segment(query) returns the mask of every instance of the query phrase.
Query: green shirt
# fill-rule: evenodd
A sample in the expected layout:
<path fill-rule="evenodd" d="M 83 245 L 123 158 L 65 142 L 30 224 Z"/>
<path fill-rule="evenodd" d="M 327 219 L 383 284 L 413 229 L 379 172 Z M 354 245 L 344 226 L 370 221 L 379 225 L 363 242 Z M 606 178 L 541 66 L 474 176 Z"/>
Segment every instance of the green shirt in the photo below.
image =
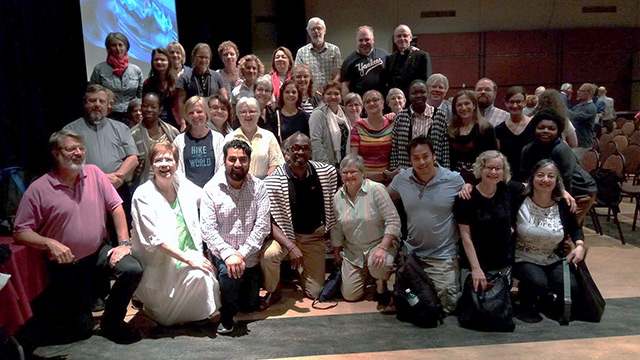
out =
<path fill-rule="evenodd" d="M 178 198 L 176 196 L 176 200 L 172 203 L 170 205 L 176 217 L 176 223 L 178 234 L 178 246 L 181 251 L 184 251 L 188 249 L 192 250 L 197 251 L 195 244 L 184 219 L 184 218 Z M 177 268 L 179 269 L 183 262 L 179 261 L 177 263 Z"/>

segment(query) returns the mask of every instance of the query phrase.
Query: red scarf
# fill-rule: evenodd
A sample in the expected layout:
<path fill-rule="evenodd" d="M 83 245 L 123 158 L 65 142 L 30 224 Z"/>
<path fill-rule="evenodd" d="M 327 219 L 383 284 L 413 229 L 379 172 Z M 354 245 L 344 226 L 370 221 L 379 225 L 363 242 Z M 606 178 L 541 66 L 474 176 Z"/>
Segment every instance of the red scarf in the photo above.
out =
<path fill-rule="evenodd" d="M 281 83 L 280 78 L 278 75 L 277 71 L 274 71 L 271 76 L 271 80 L 273 85 L 273 95 L 276 100 L 278 99 L 280 91 Z M 285 81 L 290 79 L 291 78 L 291 74 L 292 73 L 288 72 Z"/>
<path fill-rule="evenodd" d="M 129 55 L 125 53 L 125 56 L 119 59 L 112 55 L 108 55 L 107 60 L 107 64 L 108 64 L 113 67 L 113 74 L 119 77 L 122 77 L 125 71 L 129 64 Z"/>

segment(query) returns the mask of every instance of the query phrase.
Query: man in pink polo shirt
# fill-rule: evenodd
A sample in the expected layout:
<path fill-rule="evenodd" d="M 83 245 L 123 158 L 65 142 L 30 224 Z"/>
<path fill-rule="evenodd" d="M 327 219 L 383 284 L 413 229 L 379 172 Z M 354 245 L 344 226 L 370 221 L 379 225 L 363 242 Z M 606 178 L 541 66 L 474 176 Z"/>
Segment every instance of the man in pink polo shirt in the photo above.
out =
<path fill-rule="evenodd" d="M 92 335 L 92 320 L 90 308 L 92 283 L 98 277 L 115 278 L 115 283 L 111 290 L 101 322 L 102 335 L 117 342 L 129 342 L 138 338 L 135 330 L 129 329 L 123 321 L 129 301 L 141 278 L 142 269 L 139 263 L 131 254 L 129 235 L 121 199 L 105 174 L 96 165 L 85 165 L 85 152 L 83 138 L 72 130 L 62 130 L 53 134 L 50 139 L 55 164 L 54 168 L 31 184 L 22 198 L 15 219 L 14 236 L 18 242 L 47 252 L 50 262 L 51 282 L 41 298 L 34 303 L 34 316 L 25 326 L 19 335 L 27 351 L 45 342 L 61 342 L 75 341 Z M 118 246 L 112 247 L 107 240 L 108 236 L 105 224 L 107 213 L 111 214 L 117 232 Z"/>

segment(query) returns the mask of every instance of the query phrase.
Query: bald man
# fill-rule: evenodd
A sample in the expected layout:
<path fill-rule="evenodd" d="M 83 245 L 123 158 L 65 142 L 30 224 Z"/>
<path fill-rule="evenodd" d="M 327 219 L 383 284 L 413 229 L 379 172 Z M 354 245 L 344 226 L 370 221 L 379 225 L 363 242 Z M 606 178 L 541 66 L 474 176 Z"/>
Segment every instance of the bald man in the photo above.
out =
<path fill-rule="evenodd" d="M 384 66 L 384 62 L 389 53 L 386 50 L 374 47 L 375 38 L 373 30 L 370 26 L 364 25 L 358 28 L 356 32 L 356 50 L 349 55 L 343 62 L 341 73 L 342 80 L 343 94 L 354 92 L 363 96 L 366 91 L 373 90 L 384 92 L 384 83 L 381 76 Z"/>
<path fill-rule="evenodd" d="M 432 73 L 430 57 L 428 53 L 411 46 L 413 36 L 410 28 L 405 25 L 399 25 L 394 32 L 394 52 L 387 57 L 383 73 L 383 77 L 387 90 L 396 87 L 408 94 L 409 86 L 411 82 L 418 79 L 426 81 Z"/>

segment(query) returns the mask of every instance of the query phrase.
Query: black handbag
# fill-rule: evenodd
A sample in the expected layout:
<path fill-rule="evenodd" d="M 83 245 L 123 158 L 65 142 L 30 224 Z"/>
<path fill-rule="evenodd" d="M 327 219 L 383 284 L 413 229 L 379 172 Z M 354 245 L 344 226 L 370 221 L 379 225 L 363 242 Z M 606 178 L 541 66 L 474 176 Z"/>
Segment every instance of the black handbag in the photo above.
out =
<path fill-rule="evenodd" d="M 313 300 L 312 306 L 314 309 L 318 309 L 323 310 L 330 309 L 336 307 L 338 303 L 334 300 L 329 306 L 323 307 L 318 306 L 318 302 L 328 302 L 334 299 L 340 295 L 341 291 L 340 289 L 342 280 L 341 273 L 341 267 L 335 267 L 326 280 L 320 293 L 317 298 Z"/>
<path fill-rule="evenodd" d="M 465 280 L 463 292 L 458 304 L 458 308 L 459 314 L 458 318 L 460 326 L 467 328 L 483 331 L 502 332 L 512 332 L 515 328 L 513 309 L 510 297 L 510 285 L 507 276 L 500 273 L 493 275 L 487 273 L 487 279 L 490 289 L 483 291 L 474 291 L 472 277 L 470 273 Z"/>
<path fill-rule="evenodd" d="M 576 266 L 575 276 L 581 294 L 580 299 L 574 299 L 577 303 L 576 314 L 572 315 L 575 319 L 590 322 L 600 322 L 602 315 L 603 315 L 606 303 L 595 283 L 586 265 L 585 261 L 580 261 Z"/>

